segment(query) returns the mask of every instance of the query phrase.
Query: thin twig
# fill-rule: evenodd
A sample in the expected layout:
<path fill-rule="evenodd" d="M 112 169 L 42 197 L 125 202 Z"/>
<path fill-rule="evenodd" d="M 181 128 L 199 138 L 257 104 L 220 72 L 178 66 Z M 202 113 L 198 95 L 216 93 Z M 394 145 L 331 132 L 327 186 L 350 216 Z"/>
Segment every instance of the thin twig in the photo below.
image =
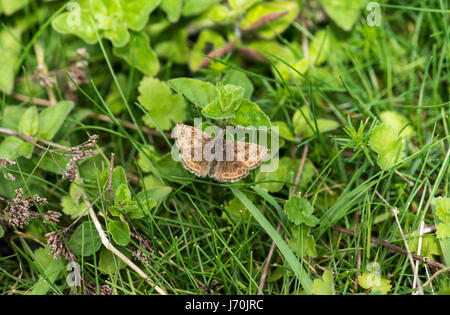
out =
<path fill-rule="evenodd" d="M 150 280 L 150 277 L 136 265 L 132 261 L 113 246 L 106 235 L 104 231 L 92 206 L 89 206 L 89 214 L 92 219 L 101 239 L 103 245 L 110 251 L 114 254 L 126 264 L 149 283 L 159 294 L 164 295 L 168 294 L 161 288 Z M 112 190 L 110 185 L 112 178 L 112 173 L 113 165 L 110 169 L 109 179 L 108 190 Z M 114 154 L 111 154 L 111 158 L 110 162 L 112 166 L 114 163 Z"/>
<path fill-rule="evenodd" d="M 392 244 L 384 240 L 381 240 L 375 237 L 371 237 L 371 242 L 375 244 L 384 246 L 385 247 L 403 255 L 408 255 L 408 251 L 402 248 Z M 421 256 L 417 254 L 413 253 L 411 253 L 412 258 L 413 258 L 430 266 L 437 269 L 444 269 L 448 268 L 444 265 L 435 261 L 429 259 L 429 258 Z M 345 228 L 337 226 L 332 226 L 331 229 L 351 236 L 355 236 L 355 232 Z"/>

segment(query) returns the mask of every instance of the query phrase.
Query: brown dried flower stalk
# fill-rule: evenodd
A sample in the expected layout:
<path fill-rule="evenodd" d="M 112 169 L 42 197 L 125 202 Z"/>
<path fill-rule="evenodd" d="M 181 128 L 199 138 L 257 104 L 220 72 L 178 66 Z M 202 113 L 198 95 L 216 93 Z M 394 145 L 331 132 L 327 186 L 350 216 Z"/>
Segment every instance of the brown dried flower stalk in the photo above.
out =
<path fill-rule="evenodd" d="M 133 238 L 138 241 L 139 247 L 141 248 L 138 248 L 134 246 L 132 246 L 132 256 L 140 261 L 148 263 L 150 263 L 150 261 L 148 257 L 141 249 L 142 249 L 153 254 L 154 252 L 151 241 L 147 238 L 139 234 L 135 233 L 130 233 Z"/>

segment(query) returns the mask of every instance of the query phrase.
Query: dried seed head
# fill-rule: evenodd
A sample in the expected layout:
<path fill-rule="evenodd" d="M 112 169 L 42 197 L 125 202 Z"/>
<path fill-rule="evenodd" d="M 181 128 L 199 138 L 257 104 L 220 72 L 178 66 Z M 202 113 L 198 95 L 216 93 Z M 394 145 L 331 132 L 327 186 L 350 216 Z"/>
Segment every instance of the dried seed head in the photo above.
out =
<path fill-rule="evenodd" d="M 47 204 L 48 203 L 46 198 L 43 198 L 39 196 L 36 193 L 33 197 L 34 201 L 39 205 L 42 206 Z"/>
<path fill-rule="evenodd" d="M 39 214 L 36 212 L 31 210 L 32 206 L 34 205 L 33 200 L 29 197 L 25 199 L 22 199 L 23 194 L 23 190 L 20 188 L 15 191 L 16 195 L 8 205 L 5 211 L 8 216 L 10 225 L 20 228 L 22 228 L 27 225 L 29 220 L 38 216 Z M 40 199 L 45 199 L 44 197 Z"/>
<path fill-rule="evenodd" d="M 51 223 L 55 225 L 59 224 L 60 219 L 62 215 L 60 212 L 52 211 L 48 211 L 44 214 L 44 218 Z"/>
<path fill-rule="evenodd" d="M 50 254 L 52 255 L 54 260 L 55 260 L 59 257 L 61 257 L 71 261 L 75 261 L 75 257 L 74 255 L 68 248 L 64 240 L 65 235 L 66 237 L 66 232 L 63 230 L 59 231 L 57 231 L 48 233 L 45 235 L 47 239 L 47 245 L 50 250 Z"/>
<path fill-rule="evenodd" d="M 113 295 L 113 291 L 111 287 L 108 285 L 102 285 L 100 288 L 100 295 Z"/>
<path fill-rule="evenodd" d="M 150 264 L 150 260 L 147 255 L 141 249 L 151 253 L 155 253 L 154 252 L 151 241 L 147 238 L 139 234 L 133 233 L 131 233 L 131 236 L 138 241 L 139 247 L 139 248 L 132 246 L 132 257 L 133 257 L 140 261 Z"/>
<path fill-rule="evenodd" d="M 13 165 L 17 164 L 15 162 L 10 160 L 6 158 L 0 158 L 0 166 L 4 168 L 7 168 L 5 167 Z"/>

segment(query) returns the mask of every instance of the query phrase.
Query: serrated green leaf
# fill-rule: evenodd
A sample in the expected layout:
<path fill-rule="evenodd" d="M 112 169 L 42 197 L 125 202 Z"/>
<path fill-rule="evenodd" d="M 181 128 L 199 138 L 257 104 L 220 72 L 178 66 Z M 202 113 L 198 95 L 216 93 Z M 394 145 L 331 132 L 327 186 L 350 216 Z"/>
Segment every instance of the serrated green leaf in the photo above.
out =
<path fill-rule="evenodd" d="M 363 288 L 372 291 L 370 292 L 375 292 L 379 291 L 380 293 L 384 295 L 388 293 L 391 290 L 392 286 L 390 283 L 390 280 L 382 278 L 380 275 L 375 272 L 367 273 L 369 272 L 365 272 L 362 274 L 358 275 L 358 279 L 359 283 Z"/>
<path fill-rule="evenodd" d="M 109 231 L 111 234 L 113 239 L 117 244 L 121 246 L 125 246 L 129 243 L 130 239 L 130 229 L 128 223 L 119 221 L 112 221 L 108 223 Z"/>
<path fill-rule="evenodd" d="M 169 86 L 164 82 L 162 82 L 155 78 L 146 77 L 141 82 L 138 89 L 140 93 L 138 99 L 140 103 L 148 112 L 149 117 L 145 116 L 144 118 L 144 122 L 151 127 L 155 127 L 155 123 L 163 130 L 170 130 L 175 123 L 182 122 L 186 119 L 186 112 L 185 110 L 186 104 L 182 96 L 178 94 L 173 94 Z"/>
<path fill-rule="evenodd" d="M 101 245 L 102 245 L 100 237 L 95 227 L 93 222 L 82 222 L 76 229 L 68 242 L 68 246 L 73 253 L 78 256 L 89 256 L 93 254 L 100 249 Z"/>
<path fill-rule="evenodd" d="M 144 33 L 140 32 L 130 32 L 130 38 L 128 42 L 125 46 L 121 47 L 114 47 L 113 51 L 115 55 L 124 59 L 130 66 L 134 67 L 143 73 L 149 76 L 153 76 L 157 74 L 160 66 L 156 53 L 152 50 L 148 36 Z"/>
<path fill-rule="evenodd" d="M 38 114 L 37 109 L 35 106 L 31 106 L 33 107 L 28 108 L 23 115 L 19 123 L 19 132 L 26 135 L 30 136 L 34 136 L 37 134 L 38 130 Z"/>
<path fill-rule="evenodd" d="M 298 225 L 302 223 L 312 227 L 319 223 L 319 219 L 313 215 L 314 209 L 310 203 L 299 195 L 291 197 L 285 204 L 285 208 L 286 214 L 290 221 Z"/>
<path fill-rule="evenodd" d="M 73 108 L 74 107 L 74 103 L 70 101 L 61 101 L 55 105 L 47 108 L 40 112 L 38 120 L 38 136 L 43 139 L 48 140 L 52 140 L 58 131 L 64 123 L 67 117 Z"/>

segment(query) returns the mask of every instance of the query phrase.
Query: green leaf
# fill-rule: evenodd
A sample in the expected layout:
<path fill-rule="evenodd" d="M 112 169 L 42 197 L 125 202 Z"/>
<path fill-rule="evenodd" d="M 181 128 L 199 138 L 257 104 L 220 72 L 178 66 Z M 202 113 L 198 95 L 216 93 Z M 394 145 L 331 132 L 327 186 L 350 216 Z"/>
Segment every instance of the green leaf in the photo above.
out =
<path fill-rule="evenodd" d="M 78 256 L 89 256 L 93 254 L 100 249 L 102 243 L 99 235 L 95 227 L 93 222 L 82 222 L 76 229 L 68 242 L 68 246 L 73 253 Z"/>
<path fill-rule="evenodd" d="M 0 238 L 2 238 L 4 236 L 5 232 L 2 226 L 0 224 Z"/>
<path fill-rule="evenodd" d="M 2 118 L 0 121 L 0 126 L 4 128 L 9 129 L 16 131 L 19 131 L 18 126 L 20 121 L 26 110 L 26 109 L 21 106 L 5 106 L 4 109 Z"/>
<path fill-rule="evenodd" d="M 440 239 L 450 238 L 450 222 L 442 222 L 437 226 L 436 233 L 437 237 Z"/>
<path fill-rule="evenodd" d="M 130 229 L 128 223 L 119 221 L 112 221 L 108 223 L 109 231 L 111 234 L 113 239 L 117 244 L 121 246 L 125 246 L 129 243 L 130 239 Z"/>
<path fill-rule="evenodd" d="M 169 86 L 164 82 L 162 82 L 155 78 L 146 77 L 141 82 L 138 89 L 140 93 L 138 100 L 143 107 L 147 110 L 150 117 L 144 116 L 144 122 L 151 127 L 156 127 L 156 125 L 163 130 L 170 130 L 175 122 L 183 122 L 186 118 L 186 112 L 185 110 L 186 104 L 182 96 L 178 94 L 173 94 Z"/>
<path fill-rule="evenodd" d="M 0 91 L 7 94 L 11 93 L 14 86 L 15 72 L 16 62 L 18 61 L 21 49 L 21 37 L 22 31 L 17 28 L 9 28 L 7 29 L 2 29 L 0 32 L 0 60 L 4 61 L 0 63 Z"/>
<path fill-rule="evenodd" d="M 310 45 L 308 54 L 312 64 L 317 66 L 323 64 L 326 60 L 330 51 L 331 47 L 331 43 L 330 36 L 329 32 L 325 30 L 319 30 L 315 35 L 313 40 Z"/>
<path fill-rule="evenodd" d="M 129 42 L 130 38 L 130 34 L 125 23 L 120 23 L 112 29 L 104 30 L 103 33 L 104 37 L 108 39 L 112 42 L 113 46 L 118 48 L 124 46 Z"/>
<path fill-rule="evenodd" d="M 80 202 L 67 196 L 63 196 L 61 200 L 62 211 L 73 219 L 79 216 L 88 209 L 89 203 L 86 201 Z M 73 185 L 75 184 L 70 184 Z"/>
<path fill-rule="evenodd" d="M 254 181 L 259 183 L 255 186 L 258 188 L 270 192 L 277 192 L 281 190 L 284 185 L 284 180 L 286 176 L 287 170 L 284 165 L 279 164 L 279 166 L 272 172 L 262 172 L 260 167 Z"/>
<path fill-rule="evenodd" d="M 168 81 L 170 87 L 178 92 L 188 99 L 188 100 L 202 108 L 206 106 L 215 100 L 218 96 L 216 87 L 210 83 L 195 79 L 189 78 L 177 78 Z"/>
<path fill-rule="evenodd" d="M 160 3 L 160 0 L 134 0 L 132 1 L 128 0 L 119 0 L 121 7 L 123 11 L 123 16 L 124 20 L 130 29 L 137 31 L 142 30 L 148 21 L 149 15 L 153 10 L 157 8 Z"/>
<path fill-rule="evenodd" d="M 33 288 L 29 294 L 32 295 L 45 295 L 49 291 L 51 287 L 54 283 L 59 277 L 61 273 L 65 268 L 63 260 L 59 258 L 53 260 L 50 254 L 50 250 L 47 248 L 40 248 L 34 252 L 34 257 L 35 261 L 43 271 Z"/>
<path fill-rule="evenodd" d="M 269 118 L 260 108 L 257 104 L 250 101 L 246 99 L 244 99 L 241 104 L 241 105 L 236 113 L 235 117 L 230 120 L 231 123 L 236 126 L 252 126 L 256 128 L 265 126 L 266 127 L 270 127 L 271 123 Z"/>
<path fill-rule="evenodd" d="M 323 274 L 321 279 L 315 279 L 313 283 L 313 294 L 316 295 L 335 295 L 335 291 L 333 277 L 332 273 L 330 270 L 326 270 Z"/>
<path fill-rule="evenodd" d="M 385 111 L 380 114 L 380 119 L 384 125 L 390 126 L 395 131 L 398 136 L 404 137 L 408 140 L 410 140 L 414 133 L 413 129 L 410 122 L 402 115 L 394 111 Z"/>
<path fill-rule="evenodd" d="M 202 31 L 198 37 L 197 41 L 193 47 L 191 53 L 189 62 L 189 66 L 192 72 L 199 70 L 203 62 L 205 55 L 218 48 L 222 47 L 226 44 L 225 40 L 220 33 L 206 29 Z"/>
<path fill-rule="evenodd" d="M 62 13 L 54 18 L 51 23 L 53 28 L 58 32 L 64 34 L 72 34 L 77 36 L 83 39 L 86 43 L 91 44 L 97 43 L 97 38 L 96 34 L 95 29 L 92 24 L 89 15 L 91 14 L 90 10 L 83 8 L 79 12 L 79 21 L 77 20 L 78 18 L 76 9 L 71 11 Z"/>
<path fill-rule="evenodd" d="M 432 260 L 434 255 L 438 256 L 442 254 L 439 247 L 439 244 L 434 235 L 422 235 L 420 238 L 418 232 L 414 232 L 408 240 L 408 244 L 412 252 L 417 253 L 422 256 L 426 257 Z M 420 254 L 418 251 L 419 239 L 422 239 L 421 249 Z"/>
<path fill-rule="evenodd" d="M 370 272 L 365 272 L 362 274 L 358 275 L 358 279 L 359 283 L 363 288 L 372 291 L 370 292 L 375 292 L 379 291 L 380 293 L 384 295 L 388 293 L 391 290 L 392 286 L 390 283 L 390 280 L 382 278 L 378 273 L 374 272 L 368 273 Z"/>
<path fill-rule="evenodd" d="M 58 131 L 64 123 L 67 117 L 73 108 L 74 107 L 74 103 L 70 101 L 61 101 L 55 105 L 47 108 L 42 111 L 39 115 L 38 122 L 39 127 L 38 130 L 38 136 L 43 139 L 48 140 L 52 140 Z"/>
<path fill-rule="evenodd" d="M 435 225 L 437 226 L 436 236 L 438 237 L 444 259 L 447 266 L 450 267 L 450 237 L 449 233 L 448 233 L 450 229 L 449 224 L 450 220 L 448 220 L 449 213 L 449 197 L 439 197 L 437 198 L 433 198 L 431 202 L 433 213 Z M 445 222 L 440 218 L 447 219 Z M 438 207 L 439 209 L 439 215 L 438 212 Z"/>
<path fill-rule="evenodd" d="M 131 203 L 131 193 L 129 189 L 127 184 L 122 184 L 118 186 L 119 187 L 115 190 L 115 194 L 120 204 L 125 205 Z"/>
<path fill-rule="evenodd" d="M 12 161 L 13 161 L 20 157 L 21 155 L 19 148 L 25 142 L 21 139 L 16 137 L 7 137 L 0 145 L 0 158 L 6 158 Z"/>
<path fill-rule="evenodd" d="M 439 198 L 434 198 L 434 201 L 436 209 L 436 213 L 440 220 L 444 221 L 445 222 L 450 222 L 450 198 L 438 197 Z"/>
<path fill-rule="evenodd" d="M 293 1 L 273 1 L 269 2 L 261 2 L 251 8 L 246 14 L 240 25 L 243 30 L 255 27 L 256 24 L 265 19 L 278 13 L 282 15 L 278 18 L 267 23 L 263 23 L 258 27 L 257 32 L 263 39 L 271 39 L 285 31 L 289 27 L 291 23 L 297 16 L 299 12 L 299 7 L 297 3 Z"/>
<path fill-rule="evenodd" d="M 402 159 L 404 155 L 403 151 L 404 149 L 404 143 L 397 133 L 392 127 L 383 124 L 376 127 L 372 132 L 369 139 L 369 144 L 372 149 L 379 154 L 378 156 L 377 163 L 380 167 L 385 170 L 390 168 Z"/>
<path fill-rule="evenodd" d="M 0 0 L 0 13 L 2 10 L 4 14 L 9 16 L 20 10 L 28 4 L 30 0 Z"/>
<path fill-rule="evenodd" d="M 293 141 L 295 140 L 293 135 L 291 131 L 287 125 L 284 121 L 276 121 L 271 123 L 272 125 L 272 127 L 278 127 L 279 129 L 279 134 L 281 137 L 291 141 Z"/>
<path fill-rule="evenodd" d="M 183 16 L 190 16 L 197 15 L 205 11 L 212 6 L 220 1 L 221 0 L 183 0 L 182 13 Z"/>
<path fill-rule="evenodd" d="M 188 38 L 187 40 L 188 34 L 186 29 L 179 29 L 172 32 L 171 31 L 166 40 L 158 42 L 155 47 L 155 51 L 159 58 L 163 58 L 173 62 L 177 64 L 184 64 L 188 63 L 190 55 L 190 50 L 187 44 Z"/>
<path fill-rule="evenodd" d="M 289 241 L 289 246 L 300 258 L 309 257 L 313 257 L 317 256 L 317 253 L 315 245 L 314 237 L 309 234 L 309 229 L 303 226 L 298 227 L 293 229 L 292 233 L 292 237 Z"/>
<path fill-rule="evenodd" d="M 360 16 L 361 10 L 364 5 L 364 1 L 358 0 L 320 0 L 321 4 L 328 15 L 339 27 L 346 31 L 350 31 L 357 20 Z"/>
<path fill-rule="evenodd" d="M 319 223 L 319 219 L 313 215 L 314 209 L 310 203 L 299 195 L 291 197 L 285 204 L 285 208 L 286 214 L 290 221 L 298 225 L 302 223 L 312 227 Z"/>
<path fill-rule="evenodd" d="M 34 136 L 37 134 L 38 130 L 38 116 L 37 109 L 35 106 L 28 108 L 23 115 L 19 123 L 19 132 L 26 135 L 30 136 Z"/>
<path fill-rule="evenodd" d="M 227 73 L 223 79 L 223 83 L 224 85 L 231 84 L 242 87 L 244 90 L 244 97 L 248 99 L 250 99 L 254 89 L 252 82 L 250 80 L 243 72 L 235 70 L 234 70 L 227 72 Z"/>
<path fill-rule="evenodd" d="M 117 271 L 127 266 L 126 265 L 126 264 L 107 249 L 106 248 L 102 248 L 100 252 L 99 266 L 98 266 L 100 271 L 107 274 L 112 275 L 116 275 Z"/>
<path fill-rule="evenodd" d="M 143 73 L 149 76 L 153 76 L 157 74 L 159 70 L 160 65 L 156 54 L 152 49 L 147 35 L 141 32 L 130 32 L 130 39 L 126 45 L 122 47 L 114 47 L 113 51 L 115 55 L 124 59 L 130 66 L 134 67 Z"/>
<path fill-rule="evenodd" d="M 179 20 L 181 13 L 182 6 L 183 0 L 162 0 L 161 3 L 160 8 L 164 11 L 166 12 L 168 20 L 173 23 L 177 22 Z"/>

